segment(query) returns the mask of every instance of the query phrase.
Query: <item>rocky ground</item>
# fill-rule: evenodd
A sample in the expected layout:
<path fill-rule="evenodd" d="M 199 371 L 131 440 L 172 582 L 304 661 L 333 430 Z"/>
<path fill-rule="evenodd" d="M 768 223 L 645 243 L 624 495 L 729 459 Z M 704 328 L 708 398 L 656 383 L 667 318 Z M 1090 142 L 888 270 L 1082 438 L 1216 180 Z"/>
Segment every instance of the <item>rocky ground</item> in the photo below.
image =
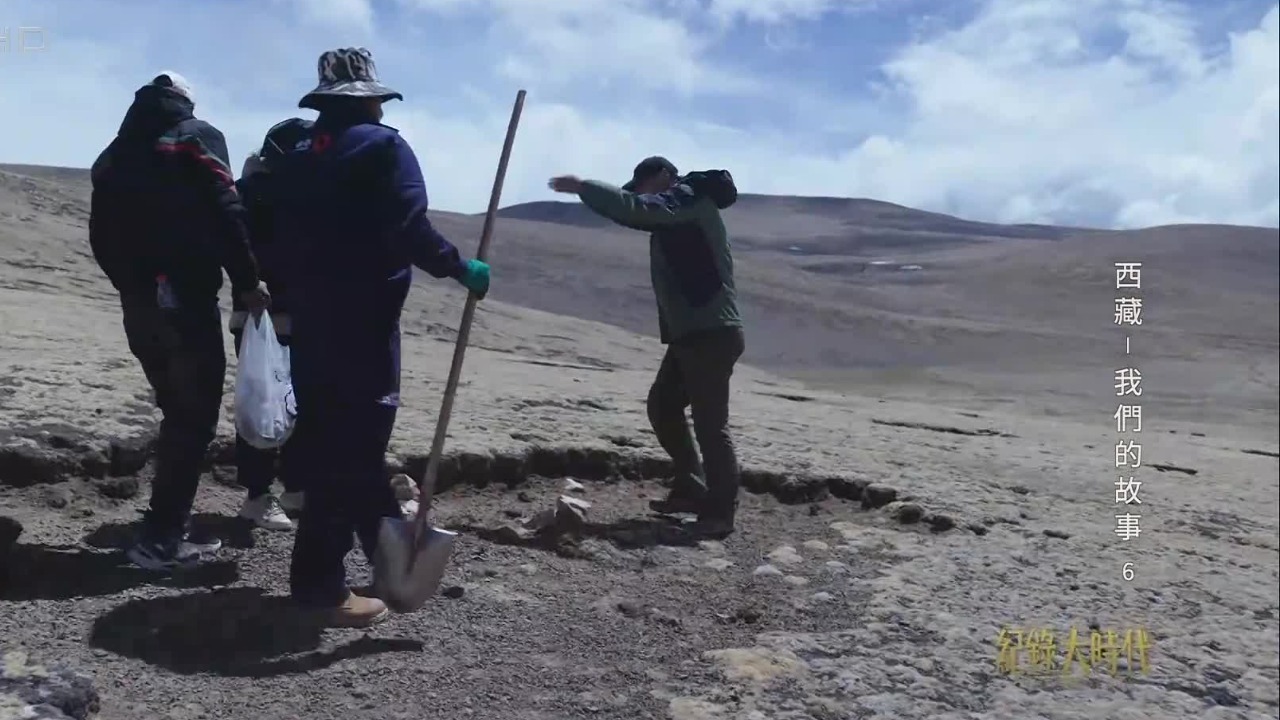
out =
<path fill-rule="evenodd" d="M 791 720 L 1269 719 L 1280 714 L 1280 501 L 1274 291 L 1266 284 L 1246 306 L 1213 306 L 1207 279 L 1182 306 L 1170 283 L 1144 353 L 1143 535 L 1126 543 L 1114 536 L 1114 371 L 1123 356 L 1071 352 L 1083 336 L 1028 322 L 1045 308 L 1031 296 L 938 334 L 920 312 L 877 315 L 902 343 L 929 346 L 937 366 L 824 371 L 809 386 L 744 365 L 735 376 L 733 423 L 746 473 L 740 531 L 722 543 L 689 544 L 644 510 L 668 473 L 644 416 L 643 398 L 662 351 L 656 342 L 612 327 L 489 300 L 482 304 L 452 422 L 438 521 L 461 532 L 443 594 L 417 613 L 399 616 L 369 633 L 317 630 L 292 613 L 284 594 L 290 534 L 246 529 L 232 519 L 240 498 L 226 448 L 232 432 L 225 418 L 197 504 L 197 519 L 228 541 L 220 562 L 201 572 L 158 578 L 123 566 L 119 549 L 146 499 L 148 442 L 157 422 L 148 391 L 124 343 L 112 297 L 84 248 L 82 190 L 13 177 L 0 228 L 0 519 L 0 554 L 6 567 L 0 588 L 0 719 L 27 718 L 308 718 Z M 421 475 L 451 351 L 461 294 L 454 287 L 428 283 L 414 291 L 406 316 L 404 399 L 387 471 Z M 1085 644 L 1144 631 L 1151 641 L 1145 668 L 1007 675 L 998 666 L 1001 629 L 1041 642 L 1053 631 L 1061 663 L 1073 628 Z M 584 523 L 528 538 L 523 521 L 553 508 L 562 494 L 589 502 Z M 1105 327 L 1111 292 L 1088 295 L 1063 282 L 1050 294 L 1090 310 L 1078 327 Z M 933 284 L 909 293 L 942 315 L 966 303 L 995 301 Z M 987 352 L 1002 374 L 987 376 L 943 362 L 962 334 L 964 353 Z M 1053 275 L 1106 278 L 1056 244 Z M 802 341 L 757 330 L 747 342 L 773 345 L 778 357 Z M 802 278 L 778 276 L 771 287 L 799 302 Z M 849 332 L 842 346 L 877 346 L 882 336 Z M 630 265 L 611 276 L 621 285 L 644 284 Z M 1041 655 L 1028 648 L 1019 655 L 1024 671 Z M 1031 256 L 1006 273 L 1012 279 L 1037 260 Z M 355 578 L 368 569 L 353 555 Z"/>
<path fill-rule="evenodd" d="M 121 566 L 118 550 L 144 499 L 147 469 L 136 472 L 143 446 L 85 428 L 25 426 L 1 455 L 0 512 L 25 524 L 0 601 L 4 644 L 42 662 L 64 660 L 93 675 L 105 718 L 292 717 L 669 718 L 1269 718 L 1277 713 L 1276 457 L 1266 431 L 1154 422 L 1145 431 L 1154 521 L 1141 539 L 1125 545 L 1111 536 L 1110 420 L 1053 420 L 817 393 L 747 370 L 738 386 L 736 428 L 749 470 L 740 533 L 723 542 L 686 546 L 643 510 L 666 471 L 643 424 L 641 392 L 648 369 L 545 366 L 506 352 L 477 351 L 461 396 L 438 521 L 463 533 L 442 597 L 367 634 L 301 626 L 283 598 L 290 535 L 243 528 L 230 519 L 240 497 L 222 440 L 198 502 L 199 519 L 228 538 L 224 562 L 196 575 L 156 579 Z M 998 673 L 996 639 L 1001 627 L 1056 630 L 1148 630 L 1153 641 L 1148 674 L 1010 678 Z M 393 445 L 389 469 L 420 473 L 434 400 L 424 392 L 413 395 Z M 546 542 L 521 538 L 520 521 L 552 507 L 563 493 L 591 502 L 581 534 Z M 7 407 L 81 403 L 88 394 L 44 391 L 39 369 L 17 366 Z M 141 393 L 126 363 L 93 373 L 82 355 L 80 381 Z M 413 375 L 447 362 L 447 344 L 427 343 L 415 347 Z M 1134 581 L 1120 579 L 1125 561 L 1135 562 Z"/>

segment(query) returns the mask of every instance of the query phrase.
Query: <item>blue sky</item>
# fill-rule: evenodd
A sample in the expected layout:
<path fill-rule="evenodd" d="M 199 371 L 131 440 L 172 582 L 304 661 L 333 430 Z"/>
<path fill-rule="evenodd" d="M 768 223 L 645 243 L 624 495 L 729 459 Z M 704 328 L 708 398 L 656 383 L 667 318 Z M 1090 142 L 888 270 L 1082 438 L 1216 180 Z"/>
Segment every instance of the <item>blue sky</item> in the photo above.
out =
<path fill-rule="evenodd" d="M 0 20 L 11 40 L 0 61 L 0 161 L 86 166 L 111 138 L 134 90 L 164 67 L 184 73 L 196 87 L 197 113 L 226 132 L 236 166 L 275 121 L 298 114 L 297 99 L 314 84 L 316 56 L 326 48 L 362 44 L 374 52 L 384 81 L 406 94 L 406 102 L 389 104 L 386 122 L 401 129 L 418 151 L 436 208 L 477 213 L 485 206 L 514 90 L 525 87 L 529 94 L 503 204 L 551 198 L 545 178 L 564 172 L 621 181 L 640 156 L 663 153 L 683 168 L 726 167 L 749 192 L 870 197 L 983 220 L 1127 227 L 1182 222 L 1280 223 L 1280 6 L 1261 0 L 622 0 L 108 0 L 4 0 Z M 18 27 L 41 27 L 45 48 L 19 52 Z"/>

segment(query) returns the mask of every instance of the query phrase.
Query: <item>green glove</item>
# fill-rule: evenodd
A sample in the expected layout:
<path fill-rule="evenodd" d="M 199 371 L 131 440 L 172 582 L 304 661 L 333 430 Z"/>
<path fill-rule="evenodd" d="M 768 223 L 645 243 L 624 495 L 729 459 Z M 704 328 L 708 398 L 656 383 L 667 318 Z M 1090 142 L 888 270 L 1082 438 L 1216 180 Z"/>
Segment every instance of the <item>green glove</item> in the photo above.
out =
<path fill-rule="evenodd" d="M 478 296 L 478 299 L 483 299 L 487 293 L 490 285 L 490 269 L 488 264 L 477 259 L 466 260 L 462 274 L 457 279 L 459 283 Z"/>

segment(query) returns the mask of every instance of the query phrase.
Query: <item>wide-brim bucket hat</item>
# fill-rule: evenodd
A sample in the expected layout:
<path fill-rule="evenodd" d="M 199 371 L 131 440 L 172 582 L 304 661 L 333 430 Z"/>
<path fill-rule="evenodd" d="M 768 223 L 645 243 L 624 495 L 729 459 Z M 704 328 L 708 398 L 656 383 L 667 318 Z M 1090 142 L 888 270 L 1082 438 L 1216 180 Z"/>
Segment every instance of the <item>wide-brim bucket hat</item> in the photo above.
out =
<path fill-rule="evenodd" d="M 375 62 L 371 52 L 364 48 L 342 48 L 321 53 L 317 65 L 318 83 L 316 88 L 305 95 L 298 103 L 299 107 L 318 110 L 316 102 L 321 97 L 345 97 L 378 98 L 384 101 L 394 99 L 403 100 L 403 96 L 397 91 L 382 84 L 379 80 Z"/>

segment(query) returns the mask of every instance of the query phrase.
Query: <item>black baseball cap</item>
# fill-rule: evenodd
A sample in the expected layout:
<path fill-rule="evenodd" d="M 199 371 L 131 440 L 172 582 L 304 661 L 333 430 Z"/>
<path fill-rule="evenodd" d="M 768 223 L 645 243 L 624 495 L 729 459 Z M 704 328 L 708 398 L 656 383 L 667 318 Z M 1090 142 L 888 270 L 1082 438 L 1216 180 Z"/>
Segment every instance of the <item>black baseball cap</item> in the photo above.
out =
<path fill-rule="evenodd" d="M 665 170 L 674 178 L 678 176 L 678 171 L 675 165 L 666 158 L 659 156 L 651 156 L 641 161 L 634 169 L 632 179 L 621 187 L 622 189 L 629 192 L 634 190 L 639 183 Z"/>
<path fill-rule="evenodd" d="M 265 136 L 260 155 L 265 163 L 269 166 L 273 165 L 286 155 L 294 151 L 306 140 L 310 138 L 314 122 L 299 118 L 290 118 L 274 125 Z"/>

